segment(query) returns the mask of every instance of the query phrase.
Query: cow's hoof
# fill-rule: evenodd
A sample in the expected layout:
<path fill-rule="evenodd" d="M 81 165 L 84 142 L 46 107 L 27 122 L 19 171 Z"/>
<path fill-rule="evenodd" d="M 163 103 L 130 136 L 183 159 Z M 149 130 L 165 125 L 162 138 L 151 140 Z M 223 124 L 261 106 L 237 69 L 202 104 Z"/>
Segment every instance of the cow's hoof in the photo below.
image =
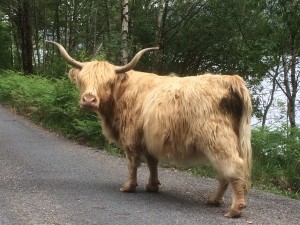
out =
<path fill-rule="evenodd" d="M 212 197 L 208 199 L 206 203 L 208 204 L 206 205 L 214 206 L 218 207 L 224 204 L 224 198 L 218 199 L 216 199 Z"/>
<path fill-rule="evenodd" d="M 121 193 L 122 192 L 135 192 L 136 190 L 137 183 L 136 185 L 134 184 L 126 185 L 128 184 L 126 184 L 124 185 L 120 188 Z"/>
<path fill-rule="evenodd" d="M 230 218 L 237 218 L 241 217 L 242 213 L 242 211 L 240 210 L 232 210 L 231 208 L 231 210 L 227 212 L 224 216 Z"/>
<path fill-rule="evenodd" d="M 158 192 L 159 190 L 159 186 L 157 185 L 151 185 L 147 184 L 146 187 L 146 191 L 149 192 Z"/>
<path fill-rule="evenodd" d="M 242 213 L 242 209 L 246 208 L 246 204 L 240 204 L 238 205 L 237 205 L 229 210 L 224 216 L 230 218 L 237 218 L 241 217 Z"/>

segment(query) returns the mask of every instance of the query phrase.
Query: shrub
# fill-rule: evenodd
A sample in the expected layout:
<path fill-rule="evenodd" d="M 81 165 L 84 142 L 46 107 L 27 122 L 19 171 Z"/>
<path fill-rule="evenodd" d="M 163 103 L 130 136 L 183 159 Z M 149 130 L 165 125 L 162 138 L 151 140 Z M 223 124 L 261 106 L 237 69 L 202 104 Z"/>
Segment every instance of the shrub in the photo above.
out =
<path fill-rule="evenodd" d="M 253 166 L 253 181 L 261 183 L 271 183 L 282 189 L 291 190 L 295 192 L 300 192 L 300 133 L 299 129 L 289 129 L 283 126 L 273 130 L 263 129 L 259 128 L 252 131 L 252 139 L 253 157 L 254 161 Z"/>
<path fill-rule="evenodd" d="M 80 142 L 88 143 L 92 145 L 102 147 L 106 144 L 97 117 L 93 114 L 81 110 L 78 105 L 78 92 L 73 84 L 67 79 L 51 79 L 39 76 L 27 75 L 10 71 L 6 71 L 0 74 L 0 102 L 10 105 L 23 115 L 25 115 L 34 121 L 43 124 L 45 127 L 50 128 L 63 134 L 67 137 L 74 139 Z"/>

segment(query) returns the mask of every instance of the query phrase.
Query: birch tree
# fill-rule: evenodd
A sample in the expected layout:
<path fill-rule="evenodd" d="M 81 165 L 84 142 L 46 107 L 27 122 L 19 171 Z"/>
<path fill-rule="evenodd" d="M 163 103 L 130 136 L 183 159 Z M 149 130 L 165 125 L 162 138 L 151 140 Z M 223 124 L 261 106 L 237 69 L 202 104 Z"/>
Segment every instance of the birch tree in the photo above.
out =
<path fill-rule="evenodd" d="M 122 8 L 122 15 L 121 20 L 122 18 L 122 24 L 121 37 L 122 39 L 121 62 L 123 65 L 128 63 L 128 41 L 129 31 L 128 29 L 129 25 L 128 20 L 129 22 L 128 1 L 129 0 L 121 0 Z"/>

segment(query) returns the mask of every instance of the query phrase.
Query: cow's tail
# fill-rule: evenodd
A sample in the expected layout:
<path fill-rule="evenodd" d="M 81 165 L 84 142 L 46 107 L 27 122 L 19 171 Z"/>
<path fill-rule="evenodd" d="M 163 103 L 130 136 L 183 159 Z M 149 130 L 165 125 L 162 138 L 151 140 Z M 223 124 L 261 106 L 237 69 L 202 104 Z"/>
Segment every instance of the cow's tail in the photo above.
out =
<path fill-rule="evenodd" d="M 235 90 L 236 90 L 242 102 L 242 113 L 240 121 L 239 132 L 239 152 L 240 156 L 244 161 L 244 168 L 245 180 L 247 185 L 246 190 L 248 192 L 251 186 L 251 180 L 252 158 L 251 137 L 251 121 L 252 107 L 251 98 L 248 90 L 245 85 L 244 81 L 239 77 L 237 78 L 241 80 L 243 84 L 241 85 L 236 86 Z"/>

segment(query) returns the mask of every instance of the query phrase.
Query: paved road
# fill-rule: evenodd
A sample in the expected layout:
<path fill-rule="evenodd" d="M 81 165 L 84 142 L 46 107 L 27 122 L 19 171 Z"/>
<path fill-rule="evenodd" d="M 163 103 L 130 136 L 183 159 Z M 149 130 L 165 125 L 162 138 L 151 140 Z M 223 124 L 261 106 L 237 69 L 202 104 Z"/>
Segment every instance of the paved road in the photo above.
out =
<path fill-rule="evenodd" d="M 1 107 L 0 108 L 0 224 L 6 225 L 25 224 L 60 224 L 64 225 L 71 224 L 81 225 L 96 224 L 108 225 L 113 224 L 131 225 L 154 224 L 186 224 L 273 224 L 300 224 L 300 201 L 253 190 L 248 198 L 249 207 L 245 211 L 244 216 L 239 219 L 229 219 L 222 216 L 231 201 L 227 201 L 225 206 L 218 208 L 205 206 L 205 201 L 217 183 L 212 179 L 204 179 L 196 178 L 186 173 L 175 171 L 171 169 L 160 169 L 160 179 L 162 184 L 160 193 L 146 193 L 144 189 L 148 176 L 146 166 L 142 165 L 139 171 L 139 185 L 137 193 L 122 193 L 118 191 L 126 176 L 126 164 L 123 158 L 114 157 L 91 148 L 81 146 L 66 140 L 35 125 Z"/>

